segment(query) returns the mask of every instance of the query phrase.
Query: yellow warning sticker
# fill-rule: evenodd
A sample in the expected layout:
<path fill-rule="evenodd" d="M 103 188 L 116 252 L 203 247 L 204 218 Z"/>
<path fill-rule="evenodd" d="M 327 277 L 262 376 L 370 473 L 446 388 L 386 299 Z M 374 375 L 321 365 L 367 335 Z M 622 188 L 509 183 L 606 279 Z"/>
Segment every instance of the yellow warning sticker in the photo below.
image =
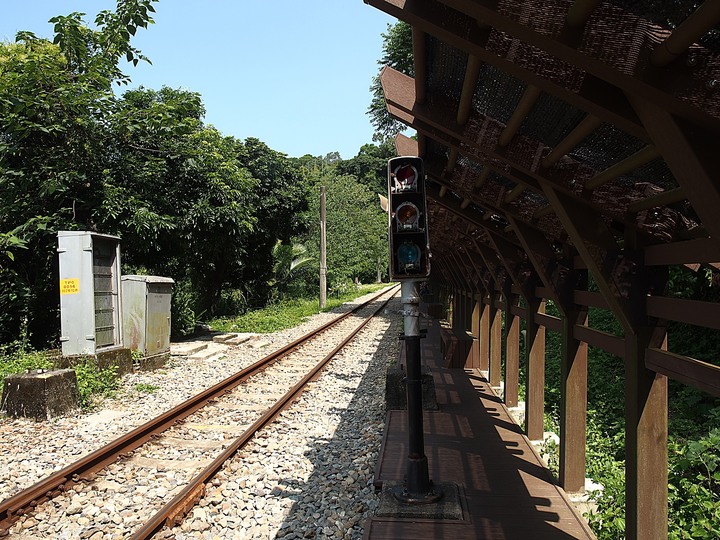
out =
<path fill-rule="evenodd" d="M 60 295 L 75 294 L 79 293 L 79 278 L 72 278 L 68 279 L 60 279 Z"/>

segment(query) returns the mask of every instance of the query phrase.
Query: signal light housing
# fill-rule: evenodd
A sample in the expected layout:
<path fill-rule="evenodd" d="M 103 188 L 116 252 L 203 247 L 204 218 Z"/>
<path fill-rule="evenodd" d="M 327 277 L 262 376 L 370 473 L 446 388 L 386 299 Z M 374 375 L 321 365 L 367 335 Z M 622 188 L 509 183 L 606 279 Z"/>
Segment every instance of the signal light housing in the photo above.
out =
<path fill-rule="evenodd" d="M 390 262 L 390 280 L 422 279 L 428 277 L 430 272 L 430 259 L 425 192 L 425 178 L 423 160 L 417 157 L 401 156 L 388 160 L 388 199 Z"/>

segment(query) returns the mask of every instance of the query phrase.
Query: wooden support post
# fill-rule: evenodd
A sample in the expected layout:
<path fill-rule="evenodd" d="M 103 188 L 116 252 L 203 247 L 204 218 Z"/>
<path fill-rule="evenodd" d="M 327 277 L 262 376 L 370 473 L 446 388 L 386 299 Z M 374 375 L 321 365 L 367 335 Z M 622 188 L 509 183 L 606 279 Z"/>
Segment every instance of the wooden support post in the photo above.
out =
<path fill-rule="evenodd" d="M 499 387 L 502 379 L 502 369 L 501 365 L 502 351 L 502 318 L 503 313 L 501 309 L 494 308 L 490 328 L 490 354 L 489 377 L 490 386 L 495 387 Z"/>
<path fill-rule="evenodd" d="M 578 492 L 584 490 L 586 458 L 586 440 L 588 345 L 574 338 L 574 324 L 587 325 L 587 311 L 571 314 L 563 317 L 561 369 L 560 449 L 559 478 L 561 486 L 568 492 Z"/>
<path fill-rule="evenodd" d="M 490 358 L 490 322 L 493 308 L 489 305 L 483 302 L 481 304 L 481 314 L 478 340 L 479 356 L 478 361 L 479 369 L 482 371 L 489 371 Z"/>
<path fill-rule="evenodd" d="M 526 432 L 529 440 L 542 440 L 544 431 L 544 395 L 545 373 L 545 328 L 535 321 L 534 313 L 545 313 L 545 304 L 544 300 L 539 305 L 536 301 L 528 310 L 529 315 L 527 326 L 527 374 L 526 397 Z"/>
<path fill-rule="evenodd" d="M 469 367 L 474 368 L 480 368 L 480 342 L 481 338 L 480 333 L 481 323 L 483 308 L 482 299 L 481 295 L 475 295 L 473 299 L 471 321 L 471 333 L 473 340 L 471 355 L 471 362 Z"/>
<path fill-rule="evenodd" d="M 465 327 L 465 304 L 466 294 L 464 290 L 459 292 L 458 297 L 458 304 L 457 323 L 454 327 L 459 331 L 463 331 Z"/>
<path fill-rule="evenodd" d="M 511 313 L 509 309 L 506 313 L 506 324 L 507 328 L 506 343 L 506 369 L 504 399 L 506 406 L 511 407 L 516 407 L 518 403 L 519 369 L 520 353 L 520 332 L 521 320 L 519 316 Z"/>
<path fill-rule="evenodd" d="M 631 540 L 662 540 L 668 538 L 668 465 L 668 418 L 667 414 L 668 400 L 667 377 L 645 368 L 645 355 L 648 347 L 666 348 L 664 328 L 639 327 L 635 334 L 625 336 L 625 361 L 626 383 L 625 390 L 626 412 L 626 539 Z"/>
<path fill-rule="evenodd" d="M 464 291 L 462 298 L 462 307 L 463 311 L 462 324 L 461 330 L 465 332 L 469 331 L 471 327 L 472 309 L 472 293 L 469 291 Z"/>

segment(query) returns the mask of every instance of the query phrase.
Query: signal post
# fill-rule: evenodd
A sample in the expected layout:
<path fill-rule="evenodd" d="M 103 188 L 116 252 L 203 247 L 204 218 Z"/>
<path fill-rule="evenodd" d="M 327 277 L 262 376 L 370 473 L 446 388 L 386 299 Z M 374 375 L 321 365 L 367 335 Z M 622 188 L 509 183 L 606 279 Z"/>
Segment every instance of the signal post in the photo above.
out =
<path fill-rule="evenodd" d="M 419 313 L 420 298 L 418 291 L 419 283 L 428 277 L 430 271 L 429 242 L 425 193 L 425 176 L 422 158 L 403 156 L 388 160 L 388 202 L 390 265 L 390 279 L 400 281 L 403 307 L 406 360 L 406 381 L 408 432 L 408 455 L 406 485 L 395 488 L 393 494 L 397 500 L 404 503 L 421 504 L 437 502 L 442 496 L 442 492 L 436 492 L 429 477 L 427 457 L 424 452 L 423 418 Z"/>

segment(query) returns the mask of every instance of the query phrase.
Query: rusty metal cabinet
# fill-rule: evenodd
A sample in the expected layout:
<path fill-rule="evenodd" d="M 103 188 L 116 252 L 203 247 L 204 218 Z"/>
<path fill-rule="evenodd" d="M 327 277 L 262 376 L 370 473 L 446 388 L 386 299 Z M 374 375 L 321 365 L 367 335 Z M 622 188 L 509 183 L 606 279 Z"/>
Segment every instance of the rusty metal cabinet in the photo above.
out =
<path fill-rule="evenodd" d="M 122 280 L 123 332 L 125 346 L 134 351 L 139 351 L 146 357 L 168 354 L 170 349 L 171 307 L 171 300 L 173 280 L 167 277 L 140 275 L 123 275 Z"/>

